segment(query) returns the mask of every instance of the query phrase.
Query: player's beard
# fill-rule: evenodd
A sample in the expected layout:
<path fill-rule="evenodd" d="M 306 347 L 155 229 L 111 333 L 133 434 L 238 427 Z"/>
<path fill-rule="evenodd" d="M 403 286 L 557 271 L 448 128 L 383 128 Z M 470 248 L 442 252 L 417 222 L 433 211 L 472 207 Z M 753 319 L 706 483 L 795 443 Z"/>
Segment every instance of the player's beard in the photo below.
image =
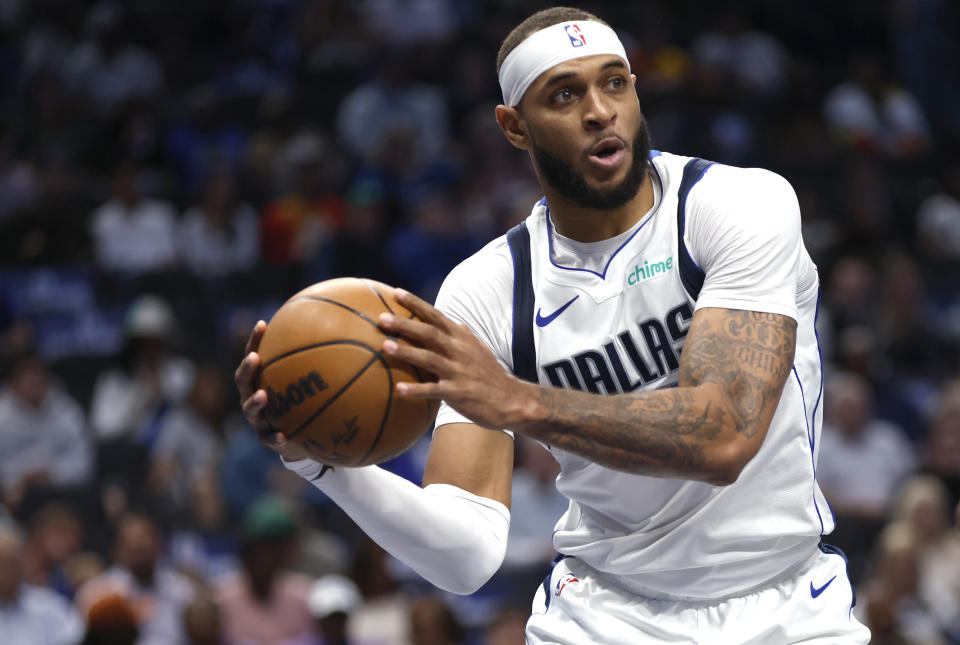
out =
<path fill-rule="evenodd" d="M 618 208 L 634 197 L 640 188 L 645 177 L 651 145 L 650 136 L 645 119 L 642 118 L 630 146 L 632 153 L 631 165 L 625 178 L 617 185 L 609 189 L 602 190 L 593 188 L 588 185 L 583 174 L 579 173 L 569 164 L 537 144 L 531 130 L 530 135 L 533 148 L 534 158 L 544 180 L 564 197 L 581 207 L 602 210 Z"/>

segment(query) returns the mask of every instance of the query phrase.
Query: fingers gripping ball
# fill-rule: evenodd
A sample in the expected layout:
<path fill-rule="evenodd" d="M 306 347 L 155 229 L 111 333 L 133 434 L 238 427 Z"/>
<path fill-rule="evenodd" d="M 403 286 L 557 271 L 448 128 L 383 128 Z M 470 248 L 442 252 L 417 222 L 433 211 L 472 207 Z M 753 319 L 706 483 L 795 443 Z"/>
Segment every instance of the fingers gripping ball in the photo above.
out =
<path fill-rule="evenodd" d="M 315 284 L 294 295 L 272 316 L 259 348 L 262 367 L 257 378 L 269 397 L 264 414 L 273 429 L 284 433 L 291 441 L 300 443 L 315 460 L 334 466 L 359 466 L 381 463 L 405 451 L 432 427 L 439 406 L 437 401 L 399 398 L 394 392 L 397 382 L 424 382 L 433 376 L 409 364 L 383 354 L 382 343 L 388 337 L 377 325 L 379 314 L 386 312 L 409 318 L 415 316 L 395 301 L 393 288 L 375 281 L 353 278 L 339 278 Z"/>

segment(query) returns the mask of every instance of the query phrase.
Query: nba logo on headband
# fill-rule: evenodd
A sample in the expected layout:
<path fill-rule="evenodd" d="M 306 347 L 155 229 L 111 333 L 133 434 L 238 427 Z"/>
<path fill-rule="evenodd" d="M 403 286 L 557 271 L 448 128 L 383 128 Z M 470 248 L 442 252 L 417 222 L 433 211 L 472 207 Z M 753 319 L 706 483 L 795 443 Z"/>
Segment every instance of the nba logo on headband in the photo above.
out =
<path fill-rule="evenodd" d="M 564 27 L 573 47 L 583 47 L 586 43 L 585 38 L 579 26 L 575 24 L 569 24 Z"/>

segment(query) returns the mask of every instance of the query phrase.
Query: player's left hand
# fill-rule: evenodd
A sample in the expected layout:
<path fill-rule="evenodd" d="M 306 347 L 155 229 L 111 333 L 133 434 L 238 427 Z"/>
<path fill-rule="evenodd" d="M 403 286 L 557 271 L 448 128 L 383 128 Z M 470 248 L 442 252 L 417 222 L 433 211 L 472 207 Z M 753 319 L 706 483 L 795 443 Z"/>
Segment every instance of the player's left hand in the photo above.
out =
<path fill-rule="evenodd" d="M 416 345 L 401 344 L 389 339 L 382 344 L 385 353 L 435 374 L 438 382 L 420 383 L 397 383 L 397 395 L 410 398 L 443 399 L 456 410 L 479 425 L 495 429 L 509 428 L 514 424 L 522 421 L 535 389 L 533 385 L 516 378 L 501 365 L 489 349 L 465 325 L 454 322 L 428 303 L 408 292 L 398 289 L 394 293 L 398 302 L 415 314 L 419 320 L 402 318 L 389 314 L 381 314 L 378 321 L 381 327 L 410 341 Z"/>

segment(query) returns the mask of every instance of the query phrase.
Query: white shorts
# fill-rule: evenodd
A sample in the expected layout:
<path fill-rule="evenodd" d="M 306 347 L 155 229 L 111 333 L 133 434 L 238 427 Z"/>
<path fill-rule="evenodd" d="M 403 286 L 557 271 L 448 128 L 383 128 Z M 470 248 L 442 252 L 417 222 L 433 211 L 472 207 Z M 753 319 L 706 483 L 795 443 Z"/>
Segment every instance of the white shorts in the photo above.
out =
<path fill-rule="evenodd" d="M 568 645 L 597 644 L 634 645 L 660 643 L 711 645 L 783 645 L 800 642 L 839 645 L 867 645 L 870 640 L 870 631 L 852 615 L 853 590 L 847 574 L 845 557 L 831 547 L 823 546 L 796 574 L 762 590 L 729 599 L 705 601 L 657 600 L 638 596 L 617 585 L 615 577 L 592 569 L 576 558 L 566 558 L 558 562 L 534 597 L 532 614 L 526 626 L 527 645 L 550 643 Z"/>

